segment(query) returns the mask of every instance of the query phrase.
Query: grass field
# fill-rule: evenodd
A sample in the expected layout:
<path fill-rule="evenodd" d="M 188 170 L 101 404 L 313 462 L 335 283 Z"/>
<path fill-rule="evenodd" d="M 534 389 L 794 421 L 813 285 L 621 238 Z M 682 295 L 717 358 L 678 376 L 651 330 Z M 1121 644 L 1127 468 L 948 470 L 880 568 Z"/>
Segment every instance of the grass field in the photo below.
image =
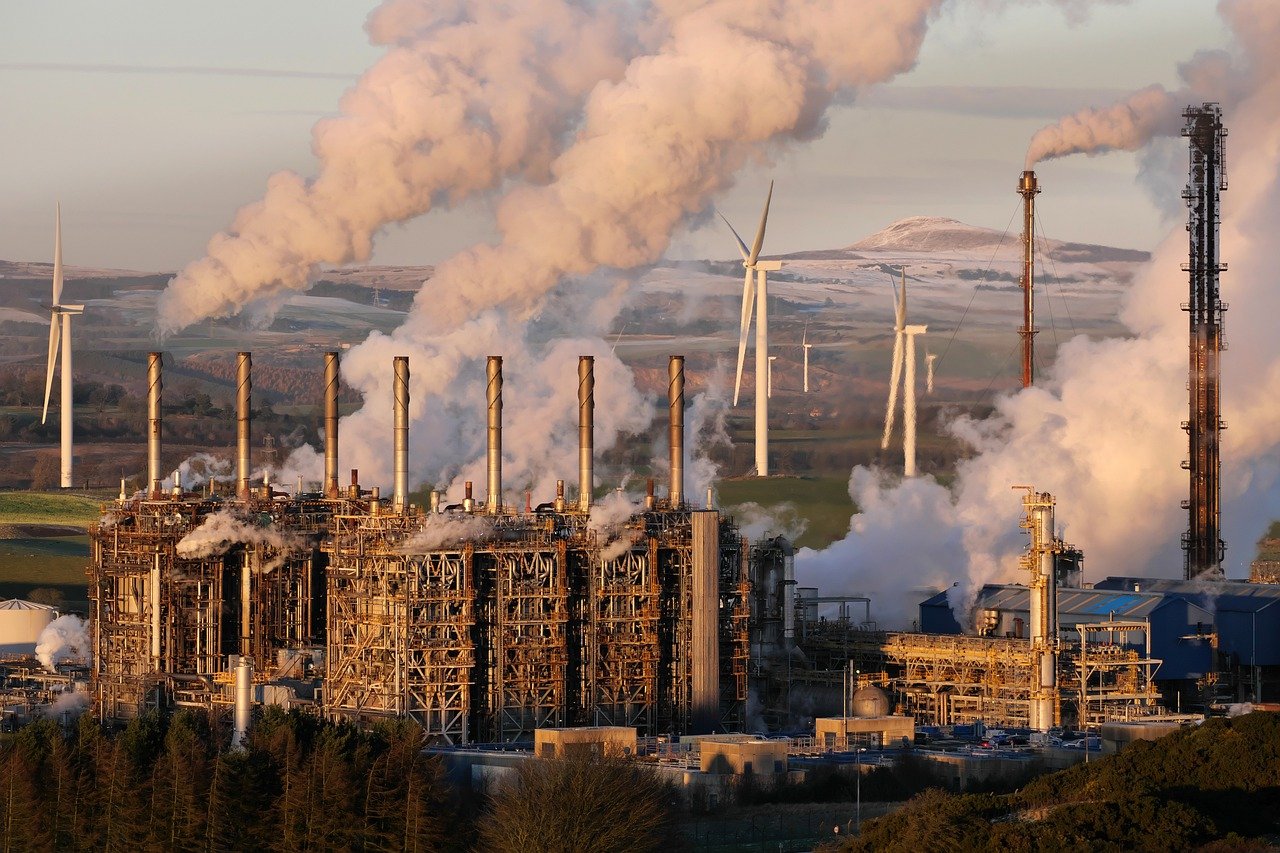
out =
<path fill-rule="evenodd" d="M 809 523 L 795 544 L 802 547 L 821 548 L 843 538 L 847 532 L 854 506 L 848 492 L 848 477 L 771 477 L 764 479 L 721 480 L 717 485 L 722 505 L 732 513 L 736 507 L 749 502 L 768 508 L 790 503 L 794 507 L 797 515 Z"/>
<path fill-rule="evenodd" d="M 18 491 L 0 492 L 0 525 L 35 524 L 66 525 L 84 527 L 97 518 L 102 498 L 78 494 Z"/>
<path fill-rule="evenodd" d="M 23 525 L 53 525 L 83 528 L 98 517 L 101 498 L 77 494 L 34 492 L 0 492 L 0 529 L 9 535 L 0 539 L 0 598 L 27 597 L 34 588 L 51 588 L 61 592 L 65 608 L 84 611 L 87 607 L 87 579 L 85 573 L 90 554 L 87 534 L 55 536 L 32 536 L 23 530 Z"/>

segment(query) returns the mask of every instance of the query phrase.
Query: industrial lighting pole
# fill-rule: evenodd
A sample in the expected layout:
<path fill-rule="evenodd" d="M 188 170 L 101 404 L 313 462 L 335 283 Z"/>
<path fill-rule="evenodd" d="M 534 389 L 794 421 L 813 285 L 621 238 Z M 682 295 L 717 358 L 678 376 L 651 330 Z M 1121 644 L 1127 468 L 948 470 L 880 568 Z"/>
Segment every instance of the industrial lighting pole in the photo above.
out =
<path fill-rule="evenodd" d="M 863 747 L 858 747 L 855 752 L 856 778 L 856 832 L 860 837 L 861 813 L 861 805 L 860 784 L 861 780 L 860 759 L 862 753 L 867 749 Z"/>

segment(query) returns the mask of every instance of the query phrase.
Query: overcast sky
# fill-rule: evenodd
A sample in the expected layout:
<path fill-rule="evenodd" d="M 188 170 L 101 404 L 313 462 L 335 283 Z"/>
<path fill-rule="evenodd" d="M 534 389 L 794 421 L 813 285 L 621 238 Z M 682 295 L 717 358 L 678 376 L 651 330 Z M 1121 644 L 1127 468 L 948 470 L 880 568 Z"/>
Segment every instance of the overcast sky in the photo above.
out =
<path fill-rule="evenodd" d="M 45 260 L 51 255 L 54 200 L 63 205 L 65 258 L 69 264 L 171 270 L 199 256 L 210 236 L 228 224 L 236 208 L 259 197 L 268 174 L 286 168 L 311 175 L 310 128 L 316 119 L 334 111 L 342 91 L 382 52 L 368 45 L 362 22 L 375 3 L 352 0 L 233 0 L 202 4 L 148 0 L 1 0 L 0 25 L 0 259 Z M 1177 85 L 1176 65 L 1198 50 L 1228 46 L 1211 0 L 1148 0 L 1097 4 L 1083 20 L 1070 24 L 1059 4 L 964 0 L 952 3 L 930 30 L 916 70 L 835 112 L 825 137 L 741 175 L 736 188 L 718 205 L 749 229 L 771 177 L 777 180 L 766 253 L 847 245 L 903 216 L 936 214 L 1004 231 L 1017 208 L 1016 183 L 1030 134 L 1063 112 L 1106 102 L 1121 93 L 1154 83 Z M 1178 213 L 1183 175 L 1172 169 L 1159 184 L 1167 206 L 1163 214 L 1138 182 L 1134 155 L 1114 154 L 1041 164 L 1040 214 L 1047 237 L 1150 248 Z M 396 264 L 434 263 L 471 242 L 491 238 L 487 203 L 477 202 L 460 210 L 433 213 L 382 235 L 373 262 Z M 709 222 L 675 237 L 673 257 L 730 257 L 735 252 L 724 231 Z"/>

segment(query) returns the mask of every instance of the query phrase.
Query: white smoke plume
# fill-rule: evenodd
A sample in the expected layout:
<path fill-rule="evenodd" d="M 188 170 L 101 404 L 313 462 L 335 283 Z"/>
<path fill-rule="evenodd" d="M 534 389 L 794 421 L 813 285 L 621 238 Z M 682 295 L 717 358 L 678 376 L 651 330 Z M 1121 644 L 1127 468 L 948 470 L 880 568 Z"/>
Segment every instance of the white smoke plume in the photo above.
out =
<path fill-rule="evenodd" d="M 291 533 L 283 533 L 274 527 L 257 525 L 233 510 L 222 510 L 211 514 L 196 528 L 179 540 L 175 547 L 176 554 L 183 559 L 197 559 L 223 555 L 239 544 L 260 547 L 271 556 L 261 564 L 261 571 L 270 571 L 282 564 L 289 555 L 306 545 L 304 538 Z"/>
<path fill-rule="evenodd" d="M 37 640 L 35 653 L 38 660 L 48 671 L 54 672 L 57 664 L 70 662 L 83 664 L 89 663 L 92 647 L 88 631 L 88 623 L 77 616 L 69 614 L 59 617 L 48 624 L 42 631 Z"/>
<path fill-rule="evenodd" d="M 602 548 L 602 558 L 605 562 L 615 559 L 624 553 L 643 536 L 643 531 L 631 530 L 625 526 L 628 521 L 644 511 L 644 505 L 635 501 L 622 489 L 617 489 L 592 505 L 588 520 L 588 530 L 595 533 Z"/>
<path fill-rule="evenodd" d="M 397 550 L 404 554 L 424 554 L 448 546 L 455 546 L 463 543 L 480 541 L 493 534 L 494 528 L 492 522 L 483 516 L 469 515 L 457 515 L 450 514 L 429 514 L 425 517 L 422 526 L 405 541 Z"/>
<path fill-rule="evenodd" d="M 319 265 L 367 261 L 378 229 L 495 188 L 510 177 L 545 181 L 549 164 L 572 133 L 583 97 L 600 81 L 618 77 L 633 47 L 619 21 L 624 4 L 600 4 L 578 0 L 508 0 L 501 2 L 389 0 L 371 14 L 366 27 L 372 43 L 387 46 L 387 53 L 342 97 L 339 116 L 320 121 L 313 131 L 313 150 L 320 163 L 319 175 L 309 180 L 289 171 L 271 176 L 264 199 L 240 209 L 229 229 L 210 240 L 205 257 L 188 265 L 170 283 L 158 302 L 158 328 L 164 335 L 203 319 L 236 314 L 252 304 L 257 321 L 266 322 L 289 294 L 306 288 Z"/>
<path fill-rule="evenodd" d="M 64 714 L 73 719 L 78 717 L 87 710 L 91 704 L 91 698 L 88 692 L 74 689 L 65 689 L 56 700 L 49 705 L 41 709 L 40 713 L 47 717 L 55 719 L 61 718 Z"/>
<path fill-rule="evenodd" d="M 228 458 L 220 457 L 202 452 L 194 454 L 181 462 L 175 472 L 180 480 L 183 487 L 188 489 L 202 486 L 211 481 L 220 482 L 230 482 L 234 480 L 233 462 Z M 161 482 L 161 488 L 166 491 L 172 489 L 175 484 L 173 474 Z"/>
<path fill-rule="evenodd" d="M 1187 439 L 1179 424 L 1187 418 L 1187 319 L 1178 306 L 1187 299 L 1186 236 L 1180 226 L 1157 248 L 1146 274 L 1135 283 L 1121 316 L 1132 336 L 1102 341 L 1077 338 L 1060 347 L 1057 359 L 1035 387 L 998 399 L 995 415 L 983 421 L 958 420 L 951 429 L 974 448 L 975 456 L 960 464 L 954 486 L 946 489 L 927 477 L 896 485 L 866 470 L 854 471 L 850 492 L 861 510 L 847 539 L 822 552 L 803 551 L 796 560 L 800 582 L 836 593 L 875 592 L 877 610 L 905 625 L 912 620 L 922 587 L 951 588 L 951 599 L 962 618 L 982 583 L 1020 581 L 1016 558 L 1027 542 L 1018 525 L 1022 510 L 1014 484 L 1029 484 L 1056 495 L 1059 533 L 1084 551 L 1089 579 L 1116 574 L 1180 576 L 1184 565 L 1179 540 L 1186 523 L 1187 474 L 1179 466 L 1187 454 Z M 1274 288 L 1274 230 L 1280 222 L 1280 61 L 1272 48 L 1280 37 L 1280 7 L 1266 0 L 1230 0 L 1219 7 L 1236 36 L 1239 65 L 1249 71 L 1231 82 L 1239 93 L 1225 113 L 1232 180 L 1224 199 L 1220 247 L 1231 268 L 1222 278 L 1223 297 L 1232 304 L 1226 326 L 1230 347 L 1223 357 L 1223 412 L 1231 427 L 1223 435 L 1223 518 L 1228 577 L 1245 576 L 1255 541 L 1280 511 L 1280 423 L 1274 416 L 1280 376 L 1272 318 L 1280 308 L 1280 296 Z"/>

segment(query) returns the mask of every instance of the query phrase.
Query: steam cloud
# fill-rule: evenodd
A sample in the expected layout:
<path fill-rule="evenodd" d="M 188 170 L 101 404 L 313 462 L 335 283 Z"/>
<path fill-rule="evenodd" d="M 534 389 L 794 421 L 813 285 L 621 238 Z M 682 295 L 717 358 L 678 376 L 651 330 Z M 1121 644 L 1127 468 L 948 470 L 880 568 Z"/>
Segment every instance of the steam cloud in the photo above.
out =
<path fill-rule="evenodd" d="M 1187 297 L 1185 234 L 1180 226 L 1158 248 L 1145 275 L 1136 282 L 1121 316 L 1133 336 L 1096 342 L 1080 336 L 1061 347 L 1057 359 L 1036 387 L 999 399 L 994 416 L 982 421 L 961 418 L 950 429 L 974 448 L 976 455 L 960 464 L 955 485 L 948 490 L 927 477 L 899 484 L 864 469 L 854 471 L 849 490 L 863 512 L 853 518 L 851 536 L 824 552 L 801 551 L 796 560 L 800 582 L 839 592 L 873 592 L 880 621 L 911 622 L 920 586 L 949 587 L 953 605 L 963 617 L 982 583 L 1019 581 L 1016 559 L 1026 542 L 1017 526 L 1022 506 L 1012 484 L 1029 483 L 1058 497 L 1057 521 L 1063 537 L 1084 549 L 1089 577 L 1117 574 L 1181 575 L 1183 560 L 1178 537 L 1188 522 L 1178 503 L 1187 495 L 1187 474 L 1178 467 L 1188 450 L 1180 422 L 1186 418 L 1187 322 L 1179 306 Z M 1227 575 L 1245 575 L 1255 541 L 1280 509 L 1280 430 L 1273 413 L 1280 377 L 1271 318 L 1280 306 L 1274 287 L 1272 238 L 1280 213 L 1280 63 L 1272 47 L 1280 37 L 1280 7 L 1265 0 L 1229 0 L 1219 8 L 1236 37 L 1238 70 L 1221 81 L 1225 84 L 1232 184 L 1224 202 L 1220 245 L 1231 269 L 1223 278 L 1224 295 L 1232 304 L 1227 327 L 1231 345 L 1223 366 L 1223 408 L 1231 428 L 1223 434 L 1224 539 L 1229 543 Z"/>
<path fill-rule="evenodd" d="M 76 616 L 68 614 L 59 617 L 48 624 L 37 639 L 36 656 L 40 663 L 50 672 L 55 671 L 56 664 L 65 662 L 88 663 L 92 647 L 88 632 L 88 623 Z"/>
<path fill-rule="evenodd" d="M 208 516 L 200 525 L 178 541 L 175 547 L 176 554 L 183 559 L 197 559 L 225 554 L 238 544 L 262 547 L 273 554 L 261 564 L 261 571 L 270 571 L 282 564 L 289 554 L 295 552 L 305 544 L 303 539 L 293 534 L 285 534 L 272 527 L 263 527 L 251 523 L 232 510 L 222 510 Z"/>
<path fill-rule="evenodd" d="M 424 554 L 445 546 L 477 541 L 485 538 L 494 532 L 493 524 L 486 517 L 473 515 L 429 514 L 424 517 L 423 526 L 411 536 L 400 546 L 399 551 L 404 554 Z"/>

